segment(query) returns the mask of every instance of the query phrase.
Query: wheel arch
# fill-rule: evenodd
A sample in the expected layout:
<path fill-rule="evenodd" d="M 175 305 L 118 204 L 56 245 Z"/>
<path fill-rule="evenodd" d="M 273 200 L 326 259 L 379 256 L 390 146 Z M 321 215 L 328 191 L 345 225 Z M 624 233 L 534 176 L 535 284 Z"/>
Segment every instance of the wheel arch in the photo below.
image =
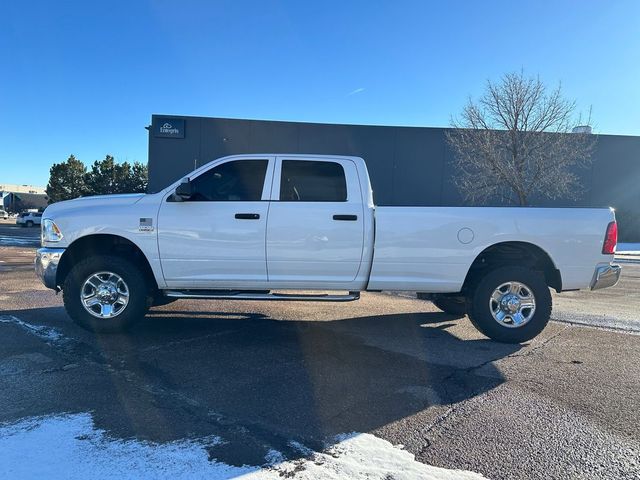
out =
<path fill-rule="evenodd" d="M 126 238 L 118 235 L 110 234 L 91 234 L 79 238 L 75 240 L 66 248 L 64 253 L 61 257 L 56 274 L 56 285 L 63 285 L 68 274 L 76 263 L 90 255 L 97 254 L 107 254 L 116 255 L 127 259 L 142 267 L 142 271 L 145 277 L 154 288 L 158 288 L 157 282 L 149 261 L 138 245 Z"/>
<path fill-rule="evenodd" d="M 532 243 L 520 241 L 506 241 L 493 244 L 487 247 L 475 258 L 468 271 L 464 281 L 462 291 L 468 290 L 479 276 L 495 267 L 512 265 L 517 266 L 524 266 L 542 272 L 548 286 L 554 289 L 558 292 L 562 291 L 562 276 L 549 253 L 539 246 Z"/>

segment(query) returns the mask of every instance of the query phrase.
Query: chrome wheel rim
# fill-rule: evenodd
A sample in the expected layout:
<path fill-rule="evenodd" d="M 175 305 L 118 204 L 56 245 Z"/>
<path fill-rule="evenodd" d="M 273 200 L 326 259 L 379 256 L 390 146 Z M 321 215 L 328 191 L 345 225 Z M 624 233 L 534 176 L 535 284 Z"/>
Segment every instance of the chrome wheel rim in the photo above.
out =
<path fill-rule="evenodd" d="M 490 298 L 489 303 L 490 310 L 495 321 L 501 325 L 508 328 L 519 328 L 527 324 L 534 315 L 536 307 L 535 297 L 531 288 L 520 282 L 512 281 L 503 283 L 494 290 Z"/>
<path fill-rule="evenodd" d="M 94 317 L 105 319 L 116 317 L 125 310 L 129 300 L 129 288 L 122 278 L 118 275 L 112 272 L 106 271 L 91 274 L 84 282 L 80 292 L 81 302 L 86 311 Z"/>

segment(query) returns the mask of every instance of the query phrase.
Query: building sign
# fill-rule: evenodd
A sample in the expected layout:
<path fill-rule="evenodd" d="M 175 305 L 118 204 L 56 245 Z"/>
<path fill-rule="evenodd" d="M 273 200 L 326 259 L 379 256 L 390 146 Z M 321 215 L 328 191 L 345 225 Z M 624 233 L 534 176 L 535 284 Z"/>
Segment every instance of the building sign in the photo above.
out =
<path fill-rule="evenodd" d="M 166 118 L 156 118 L 155 123 L 153 128 L 154 132 L 154 137 L 175 138 L 184 138 L 185 134 L 185 130 L 184 119 Z"/>

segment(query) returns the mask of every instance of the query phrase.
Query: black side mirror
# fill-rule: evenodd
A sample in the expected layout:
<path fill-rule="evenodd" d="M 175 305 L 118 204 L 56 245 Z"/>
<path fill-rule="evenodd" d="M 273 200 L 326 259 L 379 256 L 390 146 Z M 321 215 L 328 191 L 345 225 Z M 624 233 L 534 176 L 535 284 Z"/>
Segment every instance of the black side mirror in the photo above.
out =
<path fill-rule="evenodd" d="M 183 200 L 188 200 L 192 197 L 194 193 L 192 184 L 189 178 L 185 181 L 178 185 L 175 191 L 175 196 L 176 196 Z"/>

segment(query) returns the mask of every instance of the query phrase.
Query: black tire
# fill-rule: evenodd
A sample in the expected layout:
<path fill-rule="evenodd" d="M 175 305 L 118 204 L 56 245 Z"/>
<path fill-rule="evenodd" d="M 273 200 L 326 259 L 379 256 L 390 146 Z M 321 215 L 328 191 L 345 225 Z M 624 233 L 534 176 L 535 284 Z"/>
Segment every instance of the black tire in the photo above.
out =
<path fill-rule="evenodd" d="M 26 226 L 30 228 L 34 226 L 34 225 L 33 221 L 30 220 L 26 222 Z"/>
<path fill-rule="evenodd" d="M 438 294 L 433 294 L 432 299 L 432 303 L 439 309 L 448 314 L 459 316 L 464 316 L 467 312 L 467 301 L 465 296 L 450 296 Z"/>
<path fill-rule="evenodd" d="M 491 271 L 477 280 L 467 303 L 468 315 L 473 324 L 481 333 L 494 340 L 505 343 L 521 343 L 533 339 L 544 329 L 550 318 L 552 307 L 552 298 L 542 273 L 522 267 L 514 266 L 504 266 Z M 528 322 L 518 327 L 508 327 L 494 319 L 490 306 L 491 296 L 497 288 L 508 282 L 519 282 L 527 286 L 535 298 L 535 310 Z"/>
<path fill-rule="evenodd" d="M 150 291 L 148 283 L 139 268 L 125 258 L 109 255 L 95 255 L 82 260 L 72 268 L 65 280 L 63 287 L 63 299 L 66 310 L 70 317 L 79 325 L 88 330 L 101 333 L 112 333 L 124 331 L 137 321 L 143 318 L 148 310 Z M 93 274 L 102 271 L 112 272 L 121 277 L 127 285 L 129 293 L 128 302 L 121 312 L 110 318 L 98 318 L 92 315 L 86 310 L 81 301 L 81 290 L 86 280 Z"/>

